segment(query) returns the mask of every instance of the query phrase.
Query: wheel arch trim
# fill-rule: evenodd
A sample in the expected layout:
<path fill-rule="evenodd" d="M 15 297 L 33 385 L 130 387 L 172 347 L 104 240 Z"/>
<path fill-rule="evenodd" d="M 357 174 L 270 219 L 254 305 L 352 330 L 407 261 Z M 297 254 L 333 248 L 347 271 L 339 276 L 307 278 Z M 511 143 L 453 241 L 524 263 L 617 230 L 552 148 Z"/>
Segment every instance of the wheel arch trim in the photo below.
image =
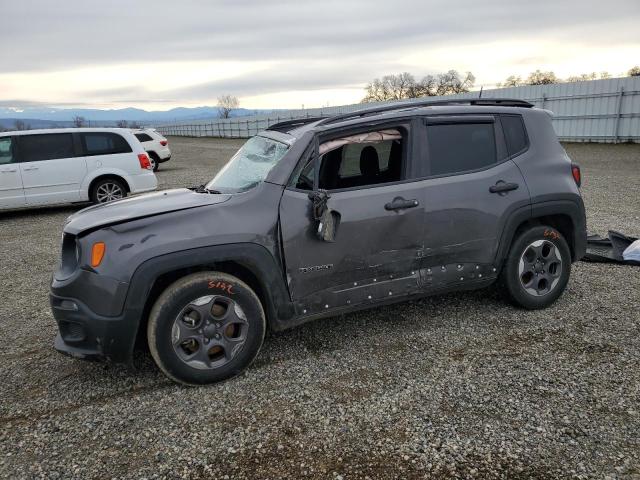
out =
<path fill-rule="evenodd" d="M 126 316 L 130 317 L 131 327 L 137 338 L 140 334 L 140 327 L 145 323 L 154 299 L 151 295 L 158 279 L 164 275 L 182 271 L 186 274 L 196 271 L 215 270 L 217 264 L 236 264 L 250 271 L 260 284 L 262 292 L 256 292 L 263 303 L 268 324 L 273 330 L 281 330 L 286 327 L 287 321 L 293 317 L 295 312 L 284 280 L 281 274 L 282 270 L 276 258 L 263 246 L 251 243 L 239 243 L 210 246 L 169 253 L 148 259 L 137 268 L 132 277 L 125 301 Z M 132 338 L 130 350 L 132 353 L 136 338 Z M 228 274 L 227 268 L 219 270 Z"/>
<path fill-rule="evenodd" d="M 571 223 L 572 236 L 567 238 L 572 254 L 572 261 L 577 261 L 584 255 L 586 247 L 586 221 L 584 213 L 584 206 L 580 197 L 578 201 L 572 199 L 552 200 L 540 202 L 516 209 L 508 218 L 501 234 L 500 241 L 495 260 L 496 265 L 501 267 L 508 253 L 516 233 L 520 227 L 528 222 L 551 217 L 563 216 L 568 218 Z"/>

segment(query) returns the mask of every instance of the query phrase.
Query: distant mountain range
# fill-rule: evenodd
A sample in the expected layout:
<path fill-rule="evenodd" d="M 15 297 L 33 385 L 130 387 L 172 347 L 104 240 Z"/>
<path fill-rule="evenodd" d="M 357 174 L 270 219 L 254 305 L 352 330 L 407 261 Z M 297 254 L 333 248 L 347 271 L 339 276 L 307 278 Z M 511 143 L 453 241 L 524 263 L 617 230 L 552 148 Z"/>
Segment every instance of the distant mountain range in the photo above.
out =
<path fill-rule="evenodd" d="M 91 125 L 100 126 L 110 126 L 119 121 L 125 120 L 129 122 L 136 122 L 147 125 L 169 122 L 219 118 L 217 107 L 203 106 L 191 108 L 180 107 L 165 111 L 147 111 L 142 109 L 130 108 L 104 110 L 98 109 L 64 109 L 41 107 L 29 107 L 19 110 L 11 108 L 0 107 L 0 126 L 7 128 L 13 126 L 16 120 L 22 120 L 33 128 L 42 128 L 56 126 L 64 127 L 71 126 L 73 118 L 77 116 L 84 117 Z M 231 111 L 231 116 L 236 117 L 272 112 L 277 110 L 257 110 L 238 108 Z"/>

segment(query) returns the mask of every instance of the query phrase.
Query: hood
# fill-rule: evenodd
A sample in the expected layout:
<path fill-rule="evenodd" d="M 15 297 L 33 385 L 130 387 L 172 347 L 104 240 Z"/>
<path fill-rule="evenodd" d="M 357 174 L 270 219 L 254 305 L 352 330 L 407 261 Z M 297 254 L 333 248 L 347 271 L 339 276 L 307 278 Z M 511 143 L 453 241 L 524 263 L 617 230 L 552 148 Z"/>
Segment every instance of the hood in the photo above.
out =
<path fill-rule="evenodd" d="M 68 217 L 64 228 L 65 232 L 76 235 L 84 231 L 146 217 L 182 210 L 221 203 L 229 199 L 231 195 L 199 193 L 184 188 L 156 192 L 132 197 L 104 204 L 92 206 L 82 210 Z"/>

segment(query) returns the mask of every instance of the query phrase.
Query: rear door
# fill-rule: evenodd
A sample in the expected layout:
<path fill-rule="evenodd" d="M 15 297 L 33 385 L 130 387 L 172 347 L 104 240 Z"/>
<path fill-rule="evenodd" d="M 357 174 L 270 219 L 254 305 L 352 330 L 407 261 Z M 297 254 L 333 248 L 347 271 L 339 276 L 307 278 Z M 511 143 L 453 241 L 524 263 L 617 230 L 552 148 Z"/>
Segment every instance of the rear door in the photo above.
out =
<path fill-rule="evenodd" d="M 82 150 L 85 156 L 87 167 L 90 172 L 103 168 L 111 170 L 116 169 L 134 175 L 146 172 L 140 168 L 139 161 L 133 153 L 132 147 L 124 137 L 118 133 L 112 132 L 98 132 L 82 132 L 80 135 Z"/>
<path fill-rule="evenodd" d="M 347 145 L 320 157 L 319 180 L 314 184 L 328 193 L 327 208 L 335 216 L 336 234 L 333 242 L 320 240 L 317 235 L 318 222 L 313 218 L 309 196 L 314 174 L 312 162 L 302 169 L 297 179 L 284 192 L 280 207 L 281 232 L 289 286 L 301 315 L 307 315 L 405 295 L 417 291 L 419 287 L 419 267 L 423 241 L 422 205 L 424 200 L 422 184 L 411 180 L 412 137 L 407 127 L 401 141 L 381 142 L 376 145 Z"/>
<path fill-rule="evenodd" d="M 31 134 L 19 136 L 19 145 L 20 167 L 27 205 L 34 205 L 80 201 L 80 186 L 87 173 L 87 169 L 84 159 L 76 154 L 73 133 L 48 133 L 44 134 Z"/>
<path fill-rule="evenodd" d="M 426 150 L 424 154 L 425 196 L 424 211 L 425 233 L 425 249 L 423 263 L 423 275 L 427 286 L 441 287 L 451 284 L 465 283 L 483 276 L 495 276 L 494 261 L 504 223 L 511 212 L 530 203 L 529 193 L 519 168 L 508 156 L 500 123 L 495 116 L 489 115 L 475 116 L 431 117 L 425 121 L 423 134 L 426 139 Z"/>
<path fill-rule="evenodd" d="M 25 200 L 22 182 L 19 165 L 17 161 L 16 149 L 14 148 L 15 142 L 12 137 L 0 137 L 0 208 L 13 208 L 25 205 Z"/>

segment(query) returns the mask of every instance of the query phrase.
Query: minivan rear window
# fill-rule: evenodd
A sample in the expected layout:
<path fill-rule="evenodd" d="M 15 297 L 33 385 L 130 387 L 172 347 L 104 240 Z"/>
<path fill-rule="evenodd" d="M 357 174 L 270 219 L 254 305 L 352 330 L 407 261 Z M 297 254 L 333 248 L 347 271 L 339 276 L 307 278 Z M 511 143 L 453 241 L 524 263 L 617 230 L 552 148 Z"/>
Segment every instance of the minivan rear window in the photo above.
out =
<path fill-rule="evenodd" d="M 127 153 L 133 152 L 129 144 L 121 135 L 109 132 L 88 132 L 86 133 L 82 133 L 82 142 L 85 154 L 88 156 Z"/>
<path fill-rule="evenodd" d="M 19 140 L 20 158 L 22 162 L 28 162 L 69 158 L 75 157 L 75 155 L 72 133 L 60 133 L 58 134 L 29 134 L 19 136 Z"/>

